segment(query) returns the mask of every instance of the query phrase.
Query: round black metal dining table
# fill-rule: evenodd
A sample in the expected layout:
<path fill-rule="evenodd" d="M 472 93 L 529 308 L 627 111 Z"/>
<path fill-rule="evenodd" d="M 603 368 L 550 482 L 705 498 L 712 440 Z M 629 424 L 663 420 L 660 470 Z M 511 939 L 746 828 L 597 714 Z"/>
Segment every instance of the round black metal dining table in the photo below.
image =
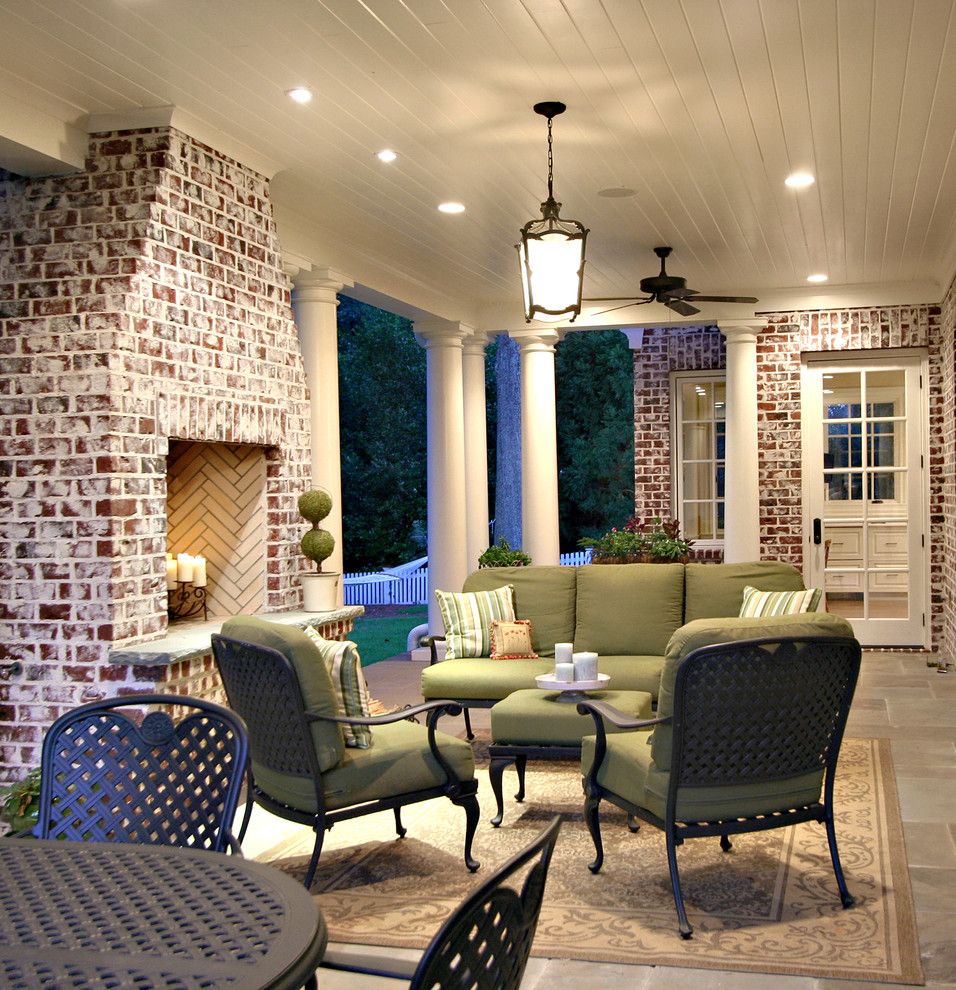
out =
<path fill-rule="evenodd" d="M 132 988 L 136 990 L 296 990 L 312 979 L 327 944 L 326 927 L 317 906 L 303 886 L 272 867 L 233 856 L 176 847 L 21 839 L 0 839 L 0 985 L 7 990 L 90 990 Z"/>

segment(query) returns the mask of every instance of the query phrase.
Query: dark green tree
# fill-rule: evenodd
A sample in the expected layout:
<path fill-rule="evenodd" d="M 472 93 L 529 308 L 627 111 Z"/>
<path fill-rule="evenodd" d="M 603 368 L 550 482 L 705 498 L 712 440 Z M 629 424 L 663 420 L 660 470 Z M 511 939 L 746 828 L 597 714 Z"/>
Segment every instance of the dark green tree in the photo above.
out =
<path fill-rule="evenodd" d="M 338 316 L 344 570 L 367 571 L 397 564 L 424 554 L 426 507 L 426 356 L 414 338 L 409 320 L 341 295 Z"/>
<path fill-rule="evenodd" d="M 557 432 L 559 476 L 560 540 L 562 553 L 577 550 L 581 536 L 597 535 L 625 522 L 634 513 L 634 438 L 633 361 L 626 337 L 616 330 L 569 333 L 556 350 Z"/>

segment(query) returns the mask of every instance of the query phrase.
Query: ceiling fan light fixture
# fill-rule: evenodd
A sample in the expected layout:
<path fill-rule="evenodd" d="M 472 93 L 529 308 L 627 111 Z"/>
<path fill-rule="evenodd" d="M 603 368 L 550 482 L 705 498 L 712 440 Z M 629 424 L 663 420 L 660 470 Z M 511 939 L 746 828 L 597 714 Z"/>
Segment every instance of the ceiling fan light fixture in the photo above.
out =
<path fill-rule="evenodd" d="M 533 319 L 550 322 L 566 319 L 572 322 L 581 312 L 587 229 L 579 221 L 560 218 L 561 205 L 553 196 L 552 122 L 554 117 L 564 112 L 566 107 L 563 103 L 549 101 L 536 104 L 533 110 L 548 119 L 548 197 L 541 205 L 542 219 L 528 221 L 521 229 L 518 250 L 526 323 Z"/>
<path fill-rule="evenodd" d="M 791 174 L 785 179 L 785 185 L 791 188 L 805 188 L 815 183 L 815 178 L 811 173 L 803 171 L 799 171 Z"/>

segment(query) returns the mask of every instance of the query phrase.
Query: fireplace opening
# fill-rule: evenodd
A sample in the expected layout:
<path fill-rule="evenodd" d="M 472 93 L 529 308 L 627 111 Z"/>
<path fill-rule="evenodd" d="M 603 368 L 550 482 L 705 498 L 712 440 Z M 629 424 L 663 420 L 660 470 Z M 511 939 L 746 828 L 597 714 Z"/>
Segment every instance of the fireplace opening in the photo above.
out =
<path fill-rule="evenodd" d="M 256 445 L 171 440 L 167 460 L 167 588 L 177 588 L 177 579 L 189 579 L 186 591 L 193 595 L 196 587 L 202 588 L 209 618 L 259 612 L 266 602 L 266 447 Z M 203 619 L 201 611 L 188 617 Z"/>

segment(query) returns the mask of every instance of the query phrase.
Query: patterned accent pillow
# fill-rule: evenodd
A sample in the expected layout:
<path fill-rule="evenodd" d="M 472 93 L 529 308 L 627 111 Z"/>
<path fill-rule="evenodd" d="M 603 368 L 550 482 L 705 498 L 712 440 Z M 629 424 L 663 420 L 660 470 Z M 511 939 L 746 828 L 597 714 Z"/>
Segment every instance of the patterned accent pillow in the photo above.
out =
<path fill-rule="evenodd" d="M 492 659 L 538 659 L 538 654 L 532 649 L 531 621 L 526 619 L 517 619 L 513 621 L 499 620 L 493 620 L 491 624 L 491 650 L 490 655 Z"/>
<path fill-rule="evenodd" d="M 506 585 L 490 591 L 454 593 L 435 590 L 444 625 L 447 645 L 446 659 L 489 656 L 491 651 L 490 629 L 492 620 L 499 619 L 513 621 L 515 617 L 513 602 L 513 585 Z"/>
<path fill-rule="evenodd" d="M 330 675 L 336 695 L 339 713 L 348 717 L 370 717 L 368 689 L 362 672 L 359 652 L 356 644 L 350 641 L 325 640 L 313 626 L 306 626 L 303 630 L 317 648 Z M 342 725 L 346 746 L 365 749 L 372 746 L 372 735 L 370 726 L 360 726 Z"/>
<path fill-rule="evenodd" d="M 745 586 L 743 593 L 743 600 L 739 615 L 743 617 L 759 617 L 798 614 L 818 611 L 823 594 L 821 588 L 813 588 L 801 591 L 760 591 L 750 586 Z"/>

